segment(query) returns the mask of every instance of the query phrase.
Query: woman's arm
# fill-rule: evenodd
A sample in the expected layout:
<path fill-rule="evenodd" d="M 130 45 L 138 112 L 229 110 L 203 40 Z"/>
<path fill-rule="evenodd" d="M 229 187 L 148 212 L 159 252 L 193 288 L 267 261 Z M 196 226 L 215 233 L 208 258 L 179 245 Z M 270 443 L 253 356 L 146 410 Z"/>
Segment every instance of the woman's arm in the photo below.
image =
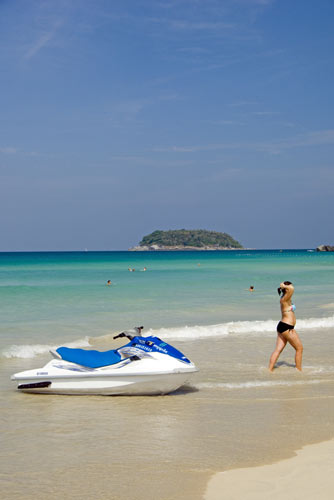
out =
<path fill-rule="evenodd" d="M 283 283 L 280 284 L 280 287 L 283 291 L 284 289 L 284 294 L 281 298 L 281 302 L 286 302 L 290 300 L 294 292 L 294 288 L 292 284 L 291 285 L 287 285 Z"/>

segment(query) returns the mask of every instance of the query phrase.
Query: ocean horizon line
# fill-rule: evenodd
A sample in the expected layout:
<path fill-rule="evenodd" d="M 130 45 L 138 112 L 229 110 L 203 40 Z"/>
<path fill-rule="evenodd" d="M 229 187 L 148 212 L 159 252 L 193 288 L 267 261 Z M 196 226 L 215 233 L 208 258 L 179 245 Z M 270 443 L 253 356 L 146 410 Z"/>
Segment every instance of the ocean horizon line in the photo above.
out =
<path fill-rule="evenodd" d="M 197 252 L 204 253 L 224 253 L 234 251 L 232 252 L 259 251 L 276 251 L 280 252 L 289 251 L 316 251 L 316 247 L 310 247 L 298 248 L 292 247 L 294 248 L 252 248 L 234 249 L 230 249 L 222 250 L 224 249 L 214 250 L 193 250 L 195 249 L 187 250 L 143 250 L 138 252 L 134 252 L 129 249 L 121 249 L 99 250 L 90 250 L 86 249 L 82 250 L 0 250 L 0 254 L 16 254 L 59 253 L 78 253 L 82 254 L 91 253 L 107 253 L 128 252 L 132 254 L 135 253 L 164 253 L 168 252 L 175 253 L 182 253 L 186 252 L 188 253 L 192 252 L 197 253 Z"/>

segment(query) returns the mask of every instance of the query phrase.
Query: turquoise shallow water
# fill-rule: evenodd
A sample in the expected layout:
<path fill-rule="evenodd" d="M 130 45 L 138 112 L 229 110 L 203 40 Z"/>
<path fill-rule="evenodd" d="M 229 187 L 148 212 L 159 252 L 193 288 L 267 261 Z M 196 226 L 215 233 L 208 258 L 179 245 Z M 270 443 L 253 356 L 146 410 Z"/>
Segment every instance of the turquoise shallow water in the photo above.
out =
<path fill-rule="evenodd" d="M 274 251 L 257 251 L 197 252 L 88 252 L 36 253 L 0 253 L 0 352 L 7 357 L 13 354 L 12 346 L 30 346 L 29 352 L 23 348 L 14 352 L 19 356 L 34 356 L 34 346 L 55 345 L 66 342 L 74 342 L 84 345 L 91 339 L 142 324 L 148 329 L 177 329 L 177 336 L 181 338 L 186 326 L 200 326 L 221 325 L 221 332 L 225 335 L 227 323 L 251 322 L 242 326 L 242 330 L 267 329 L 266 325 L 254 323 L 279 319 L 278 299 L 276 289 L 280 282 L 287 279 L 293 282 L 296 288 L 295 301 L 297 305 L 297 316 L 299 320 L 311 318 L 328 319 L 326 326 L 332 326 L 333 310 L 334 254 L 312 252 L 304 250 Z M 256 290 L 251 294 L 247 290 L 253 284 Z M 129 272 L 128 267 L 135 268 L 136 272 Z M 109 278 L 112 282 L 111 286 L 105 285 Z"/>

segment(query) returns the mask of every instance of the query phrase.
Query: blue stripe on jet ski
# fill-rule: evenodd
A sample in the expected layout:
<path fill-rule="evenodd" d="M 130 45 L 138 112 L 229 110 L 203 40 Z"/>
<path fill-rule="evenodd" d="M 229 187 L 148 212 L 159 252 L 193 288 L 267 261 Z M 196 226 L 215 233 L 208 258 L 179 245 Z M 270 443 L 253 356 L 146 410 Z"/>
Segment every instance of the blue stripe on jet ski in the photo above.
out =
<path fill-rule="evenodd" d="M 178 350 L 169 344 L 163 341 L 159 338 L 154 336 L 141 337 L 137 336 L 132 339 L 132 341 L 126 346 L 133 346 L 146 352 L 157 352 L 171 356 L 185 363 L 191 363 L 189 359 L 184 356 L 183 353 Z"/>
<path fill-rule="evenodd" d="M 93 368 L 97 368 L 114 364 L 118 363 L 121 359 L 121 355 L 117 352 L 115 350 L 111 350 L 103 352 L 92 350 L 86 351 L 88 350 L 69 348 L 65 347 L 61 347 L 56 350 L 63 360 L 78 364 L 86 367 Z"/>

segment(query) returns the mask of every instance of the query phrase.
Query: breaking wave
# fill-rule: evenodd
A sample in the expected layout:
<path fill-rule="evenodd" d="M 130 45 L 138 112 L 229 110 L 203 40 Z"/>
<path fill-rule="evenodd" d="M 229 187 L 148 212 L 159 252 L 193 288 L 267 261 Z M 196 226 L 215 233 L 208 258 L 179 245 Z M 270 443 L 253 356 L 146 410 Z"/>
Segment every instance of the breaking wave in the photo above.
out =
<path fill-rule="evenodd" d="M 272 333 L 276 331 L 278 320 L 266 320 L 264 321 L 245 321 L 229 322 L 220 324 L 203 326 L 191 326 L 168 328 L 152 329 L 147 331 L 145 335 L 155 335 L 164 339 L 188 340 L 193 339 L 198 339 L 214 337 L 221 337 L 232 334 L 237 335 L 248 335 Z M 297 321 L 296 330 L 302 330 L 320 328 L 329 328 L 334 327 L 334 316 L 330 316 L 332 317 L 303 319 Z"/>
<path fill-rule="evenodd" d="M 188 326 L 168 328 L 150 329 L 144 333 L 145 336 L 154 335 L 168 341 L 171 340 L 183 341 L 196 340 L 208 338 L 219 338 L 230 335 L 239 335 L 243 336 L 248 335 L 272 335 L 276 330 L 277 320 L 267 320 L 263 321 L 244 321 L 228 322 L 220 324 L 200 326 Z M 55 349 L 60 346 L 36 344 L 37 345 L 13 345 L 2 350 L 1 356 L 5 358 L 32 358 L 38 355 L 47 353 L 51 349 Z M 297 321 L 296 329 L 301 331 L 309 329 L 330 328 L 334 327 L 334 316 L 329 316 L 331 317 L 303 319 Z M 93 337 L 85 337 L 85 338 L 65 344 L 63 346 L 78 348 L 87 347 L 91 347 L 90 339 L 94 341 Z M 109 341 L 110 334 L 98 338 Z"/>
<path fill-rule="evenodd" d="M 37 355 L 44 354 L 50 351 L 58 348 L 59 346 L 35 344 L 36 345 L 13 345 L 9 347 L 4 349 L 1 353 L 3 358 L 32 358 Z M 82 339 L 68 343 L 62 345 L 66 347 L 76 348 L 89 347 L 90 345 L 88 336 Z"/>

